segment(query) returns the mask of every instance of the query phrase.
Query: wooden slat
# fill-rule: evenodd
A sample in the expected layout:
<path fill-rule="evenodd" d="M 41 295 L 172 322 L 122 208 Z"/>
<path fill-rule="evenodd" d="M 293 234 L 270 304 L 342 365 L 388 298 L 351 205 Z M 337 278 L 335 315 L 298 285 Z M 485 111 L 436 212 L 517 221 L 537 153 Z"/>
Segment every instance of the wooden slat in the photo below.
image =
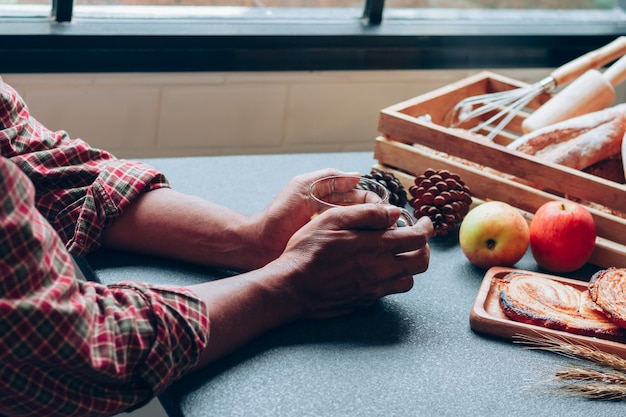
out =
<path fill-rule="evenodd" d="M 518 182 L 500 176 L 491 171 L 474 167 L 437 154 L 422 147 L 418 147 L 379 137 L 375 142 L 374 155 L 381 166 L 388 170 L 396 170 L 395 173 L 407 189 L 412 185 L 414 178 L 428 168 L 439 169 L 447 169 L 460 175 L 471 191 L 473 196 L 481 201 L 494 200 L 505 201 L 525 212 L 527 218 L 532 218 L 532 214 L 545 202 L 557 199 L 565 199 Z M 594 253 L 590 262 L 603 267 L 616 266 L 626 266 L 626 220 L 590 207 L 589 210 L 594 218 L 599 236 Z"/>
<path fill-rule="evenodd" d="M 423 121 L 399 112 L 393 112 L 383 109 L 380 114 L 379 131 L 389 138 L 408 143 L 422 144 L 430 148 L 484 165 L 529 181 L 545 189 L 558 191 L 583 200 L 591 201 L 626 213 L 626 186 L 594 176 L 572 168 L 540 161 L 533 157 L 482 139 L 463 130 L 454 130 Z"/>
<path fill-rule="evenodd" d="M 450 111 L 458 102 L 467 97 L 493 92 L 523 88 L 528 84 L 486 71 L 380 110 L 379 131 L 382 135 L 376 139 L 375 156 L 381 166 L 394 172 L 408 189 L 416 176 L 427 168 L 448 169 L 458 173 L 470 187 L 475 201 L 499 200 L 508 202 L 517 208 L 529 218 L 544 203 L 551 200 L 568 198 L 577 201 L 584 201 L 594 218 L 598 231 L 598 237 L 591 263 L 602 266 L 626 266 L 626 220 L 610 211 L 626 213 L 626 186 L 569 167 L 543 162 L 532 156 L 507 149 L 505 145 L 521 135 L 521 122 L 535 109 L 551 97 L 542 91 L 525 110 L 517 112 L 514 121 L 491 142 L 481 135 L 467 132 L 480 121 L 466 121 L 461 129 L 447 127 Z M 428 115 L 430 120 L 421 115 Z"/>

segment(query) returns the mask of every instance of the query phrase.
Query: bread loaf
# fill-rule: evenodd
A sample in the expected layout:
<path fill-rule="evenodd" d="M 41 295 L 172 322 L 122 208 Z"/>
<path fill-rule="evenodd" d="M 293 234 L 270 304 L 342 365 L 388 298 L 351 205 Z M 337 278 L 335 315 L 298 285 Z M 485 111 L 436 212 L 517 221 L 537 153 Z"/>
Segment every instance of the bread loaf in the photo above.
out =
<path fill-rule="evenodd" d="M 583 172 L 603 178 L 612 181 L 623 184 L 626 183 L 625 171 L 623 167 L 623 156 L 619 153 L 590 166 L 584 169 Z"/>
<path fill-rule="evenodd" d="M 582 170 L 592 165 L 622 152 L 622 144 L 626 129 L 626 104 L 621 104 L 616 106 L 563 121 L 527 134 L 510 143 L 507 147 L 534 156 L 543 161 L 555 163 Z"/>

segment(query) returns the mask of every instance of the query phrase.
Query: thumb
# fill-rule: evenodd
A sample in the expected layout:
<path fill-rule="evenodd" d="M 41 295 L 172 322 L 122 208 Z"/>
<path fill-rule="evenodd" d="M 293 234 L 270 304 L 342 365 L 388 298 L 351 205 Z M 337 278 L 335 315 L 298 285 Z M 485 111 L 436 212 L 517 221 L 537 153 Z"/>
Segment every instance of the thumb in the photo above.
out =
<path fill-rule="evenodd" d="M 328 210 L 324 213 L 326 218 L 334 223 L 335 228 L 340 229 L 367 229 L 371 230 L 386 229 L 392 227 L 400 217 L 401 213 L 400 209 L 394 205 L 366 203 L 343 207 L 338 207 Z"/>

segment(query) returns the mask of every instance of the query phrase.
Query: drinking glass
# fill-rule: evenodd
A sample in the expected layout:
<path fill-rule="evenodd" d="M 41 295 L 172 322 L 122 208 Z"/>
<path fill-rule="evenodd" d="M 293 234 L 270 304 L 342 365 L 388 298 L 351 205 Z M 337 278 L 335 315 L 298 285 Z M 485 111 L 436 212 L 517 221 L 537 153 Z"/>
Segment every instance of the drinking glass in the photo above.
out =
<path fill-rule="evenodd" d="M 321 178 L 311 184 L 308 191 L 309 196 L 316 205 L 315 216 L 333 207 L 348 206 L 367 203 L 382 204 L 389 204 L 389 192 L 383 185 L 369 178 L 344 175 L 338 175 Z M 410 226 L 416 224 L 410 213 L 405 209 L 401 208 L 401 215 L 397 222 L 397 226 Z"/>

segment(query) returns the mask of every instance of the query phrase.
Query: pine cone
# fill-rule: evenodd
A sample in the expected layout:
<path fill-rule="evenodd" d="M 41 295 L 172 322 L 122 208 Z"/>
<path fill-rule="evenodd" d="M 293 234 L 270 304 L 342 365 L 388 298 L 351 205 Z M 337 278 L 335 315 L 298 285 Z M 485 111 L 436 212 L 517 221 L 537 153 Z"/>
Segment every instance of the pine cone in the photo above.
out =
<path fill-rule="evenodd" d="M 396 206 L 404 208 L 408 201 L 407 193 L 404 187 L 397 177 L 393 173 L 373 168 L 369 175 L 364 175 L 365 178 L 372 179 L 385 187 L 389 191 L 390 197 L 390 203 Z"/>
<path fill-rule="evenodd" d="M 445 236 L 451 231 L 455 230 L 464 217 L 468 212 L 472 201 L 470 191 L 458 175 L 445 170 L 436 170 L 428 168 L 422 175 L 415 178 L 415 184 L 408 189 L 412 197 L 410 204 L 415 208 L 414 213 L 416 218 L 427 216 L 432 220 L 435 230 L 435 236 Z"/>

